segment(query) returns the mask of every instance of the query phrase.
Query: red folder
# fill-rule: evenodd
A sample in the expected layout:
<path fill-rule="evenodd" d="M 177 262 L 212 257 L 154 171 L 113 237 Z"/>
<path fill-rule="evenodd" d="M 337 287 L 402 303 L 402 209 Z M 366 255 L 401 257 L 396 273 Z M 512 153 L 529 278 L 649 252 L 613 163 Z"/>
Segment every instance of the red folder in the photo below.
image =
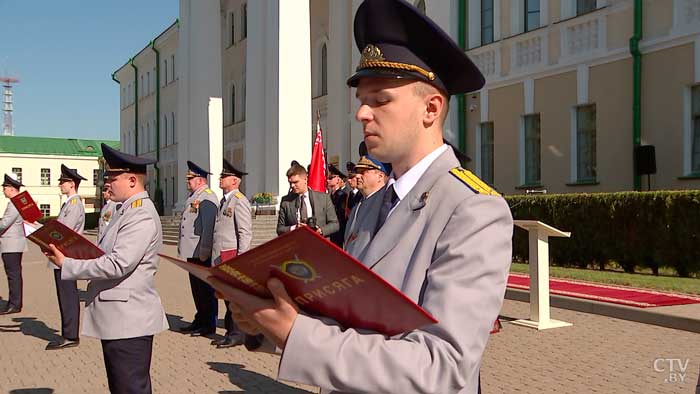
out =
<path fill-rule="evenodd" d="M 43 217 L 41 212 L 32 198 L 26 190 L 9 199 L 15 206 L 18 210 L 23 219 L 30 223 L 34 223 L 39 219 Z"/>
<path fill-rule="evenodd" d="M 203 267 L 161 254 L 165 258 L 203 280 L 210 282 L 210 277 L 214 276 L 246 292 L 271 299 L 266 283 L 270 277 L 276 277 L 282 281 L 290 295 L 305 312 L 315 315 L 330 317 L 346 328 L 365 329 L 392 336 L 438 322 L 432 316 L 393 286 L 328 240 L 304 226 L 274 239 L 260 246 L 211 268 Z"/>
<path fill-rule="evenodd" d="M 52 244 L 67 257 L 78 259 L 93 259 L 105 255 L 103 251 L 89 240 L 53 218 L 48 221 L 41 227 L 27 236 L 28 239 L 41 247 L 42 251 L 49 251 L 48 245 Z"/>

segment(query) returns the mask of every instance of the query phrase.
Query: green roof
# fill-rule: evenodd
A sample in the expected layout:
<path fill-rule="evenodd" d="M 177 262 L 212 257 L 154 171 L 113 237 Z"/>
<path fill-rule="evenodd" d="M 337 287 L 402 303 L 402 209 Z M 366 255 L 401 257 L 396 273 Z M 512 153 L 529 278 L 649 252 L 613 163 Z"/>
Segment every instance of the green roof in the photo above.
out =
<path fill-rule="evenodd" d="M 20 136 L 0 136 L 0 153 L 28 154 L 47 155 L 80 156 L 89 156 L 98 157 L 102 156 L 100 144 L 104 143 L 119 150 L 120 145 L 120 141 L 108 140 L 96 140 L 65 138 L 32 137 Z"/>

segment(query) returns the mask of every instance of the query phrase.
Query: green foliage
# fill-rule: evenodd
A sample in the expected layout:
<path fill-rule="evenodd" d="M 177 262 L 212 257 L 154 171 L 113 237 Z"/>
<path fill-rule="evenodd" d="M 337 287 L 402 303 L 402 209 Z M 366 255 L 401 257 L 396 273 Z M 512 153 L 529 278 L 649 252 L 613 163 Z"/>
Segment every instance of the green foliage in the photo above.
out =
<path fill-rule="evenodd" d="M 637 269 L 646 268 L 657 274 L 660 267 L 672 268 L 682 277 L 700 274 L 700 191 L 657 191 L 653 192 L 633 192 L 528 196 L 512 196 L 506 197 L 515 219 L 538 220 L 573 234 L 570 238 L 550 238 L 550 257 L 555 265 L 583 268 L 594 265 L 602 269 L 611 262 L 616 262 L 627 272 L 633 272 Z M 528 254 L 527 231 L 516 229 L 514 236 L 513 251 L 515 261 L 526 261 Z"/>

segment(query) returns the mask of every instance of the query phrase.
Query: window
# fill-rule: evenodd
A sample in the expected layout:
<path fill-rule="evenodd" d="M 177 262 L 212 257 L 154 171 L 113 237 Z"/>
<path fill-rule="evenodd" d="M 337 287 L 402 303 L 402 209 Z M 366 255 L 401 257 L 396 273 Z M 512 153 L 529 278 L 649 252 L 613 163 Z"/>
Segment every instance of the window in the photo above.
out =
<path fill-rule="evenodd" d="M 481 155 L 480 166 L 481 164 L 481 179 L 487 183 L 492 185 L 494 182 L 494 159 L 493 122 L 485 122 L 480 125 Z"/>
<path fill-rule="evenodd" d="M 144 95 L 150 95 L 151 91 L 151 84 L 150 71 L 148 71 L 147 74 L 147 79 L 146 77 L 147 82 L 146 89 L 146 94 Z"/>
<path fill-rule="evenodd" d="M 481 0 L 481 44 L 485 45 L 493 42 L 494 38 L 494 13 L 493 0 Z"/>
<path fill-rule="evenodd" d="M 320 75 L 320 95 L 328 95 L 328 85 L 327 81 L 328 73 L 327 45 L 324 43 L 321 49 L 321 62 L 320 66 L 321 70 Z"/>
<path fill-rule="evenodd" d="M 242 6 L 242 12 L 241 19 L 242 23 L 241 30 L 241 40 L 245 39 L 247 36 L 247 5 L 245 2 Z"/>
<path fill-rule="evenodd" d="M 540 122 L 540 114 L 528 115 L 523 117 L 524 127 L 524 145 L 525 185 L 535 185 L 541 183 L 541 145 Z"/>
<path fill-rule="evenodd" d="M 45 217 L 50 216 L 50 204 L 40 204 L 39 206 L 42 216 Z"/>
<path fill-rule="evenodd" d="M 164 178 L 164 185 L 163 189 L 164 191 L 163 195 L 164 201 L 164 207 L 167 207 L 168 205 L 168 179 L 166 178 Z"/>
<path fill-rule="evenodd" d="M 691 88 L 691 118 L 692 146 L 691 171 L 695 174 L 700 173 L 700 85 L 696 85 Z"/>
<path fill-rule="evenodd" d="M 164 61 L 164 67 L 163 65 L 164 71 L 164 75 L 165 79 L 164 86 L 168 84 L 169 80 L 168 79 L 168 61 L 166 58 Z"/>
<path fill-rule="evenodd" d="M 174 113 L 175 112 L 171 113 L 171 123 L 172 137 L 171 141 L 174 143 L 178 142 L 177 141 L 177 137 L 176 122 Z"/>
<path fill-rule="evenodd" d="M 576 0 L 576 16 L 581 15 L 595 10 L 596 8 L 596 0 Z"/>
<path fill-rule="evenodd" d="M 124 87 L 122 87 L 121 94 L 122 92 L 121 103 L 121 108 L 123 109 L 126 105 L 127 100 L 126 93 L 126 88 Z"/>
<path fill-rule="evenodd" d="M 424 0 L 419 0 L 415 5 L 415 6 L 419 11 L 420 12 L 425 15 L 426 13 L 426 5 Z"/>
<path fill-rule="evenodd" d="M 41 180 L 40 185 L 43 186 L 50 186 L 50 169 L 46 168 L 43 168 L 40 170 L 41 174 Z"/>
<path fill-rule="evenodd" d="M 230 45 L 234 45 L 235 43 L 235 15 L 232 11 L 229 16 L 230 22 L 230 27 L 229 32 L 230 30 Z"/>
<path fill-rule="evenodd" d="M 246 77 L 247 76 L 243 75 L 243 85 L 242 90 L 243 88 L 242 97 L 242 112 L 240 116 L 241 120 L 245 120 L 246 112 Z"/>
<path fill-rule="evenodd" d="M 164 146 L 167 146 L 168 144 L 168 119 L 167 114 L 163 116 L 163 120 L 164 140 Z"/>
<path fill-rule="evenodd" d="M 596 109 L 595 105 L 581 106 L 576 108 L 576 131 L 577 177 L 577 181 L 596 181 Z"/>
<path fill-rule="evenodd" d="M 12 172 L 15 176 L 17 181 L 20 183 L 22 183 L 22 168 L 12 168 Z"/>
<path fill-rule="evenodd" d="M 175 80 L 176 79 L 175 62 L 175 54 L 174 54 L 172 55 L 171 56 L 171 82 Z"/>
<path fill-rule="evenodd" d="M 525 8 L 524 21 L 525 31 L 530 31 L 535 29 L 540 26 L 540 0 L 525 0 Z"/>
<path fill-rule="evenodd" d="M 230 98 L 231 102 L 231 114 L 230 112 L 231 118 L 231 123 L 235 123 L 237 119 L 236 118 L 236 94 L 235 85 L 231 85 L 231 94 Z"/>
<path fill-rule="evenodd" d="M 98 183 L 100 176 L 100 170 L 98 169 L 93 169 L 93 185 L 96 186 L 98 185 Z"/>
<path fill-rule="evenodd" d="M 144 95 L 144 77 L 142 74 L 140 77 L 139 93 L 139 97 L 143 97 Z"/>

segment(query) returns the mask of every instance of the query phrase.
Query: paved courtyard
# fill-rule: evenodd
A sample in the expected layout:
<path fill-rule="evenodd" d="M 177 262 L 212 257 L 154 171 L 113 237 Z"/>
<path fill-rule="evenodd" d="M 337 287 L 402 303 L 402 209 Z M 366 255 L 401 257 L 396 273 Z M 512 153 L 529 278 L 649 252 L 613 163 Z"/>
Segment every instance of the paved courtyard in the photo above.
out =
<path fill-rule="evenodd" d="M 700 367 L 700 335 L 692 333 L 553 308 L 552 317 L 574 323 L 573 327 L 540 332 L 506 323 L 502 332 L 492 336 L 483 362 L 482 379 L 484 393 L 693 393 Z M 32 245 L 24 260 L 24 311 L 18 315 L 0 316 L 0 393 L 25 394 L 78 393 L 100 393 L 108 392 L 99 340 L 83 338 L 79 347 L 56 352 L 44 352 L 45 344 L 57 335 L 60 321 L 52 275 L 38 249 Z M 210 339 L 192 338 L 170 330 L 155 337 L 152 370 L 154 393 L 297 393 L 316 392 L 317 388 L 275 381 L 278 359 L 274 355 L 250 353 L 241 348 L 218 350 L 209 345 Z M 163 261 L 157 277 L 157 283 L 172 329 L 188 323 L 194 312 L 186 274 Z M 502 312 L 505 320 L 528 317 L 528 304 L 507 300 Z M 0 275 L 0 296 L 7 298 L 6 279 L 3 271 Z M 164 252 L 174 254 L 174 247 L 164 247 Z M 223 318 L 223 302 L 219 315 Z"/>

